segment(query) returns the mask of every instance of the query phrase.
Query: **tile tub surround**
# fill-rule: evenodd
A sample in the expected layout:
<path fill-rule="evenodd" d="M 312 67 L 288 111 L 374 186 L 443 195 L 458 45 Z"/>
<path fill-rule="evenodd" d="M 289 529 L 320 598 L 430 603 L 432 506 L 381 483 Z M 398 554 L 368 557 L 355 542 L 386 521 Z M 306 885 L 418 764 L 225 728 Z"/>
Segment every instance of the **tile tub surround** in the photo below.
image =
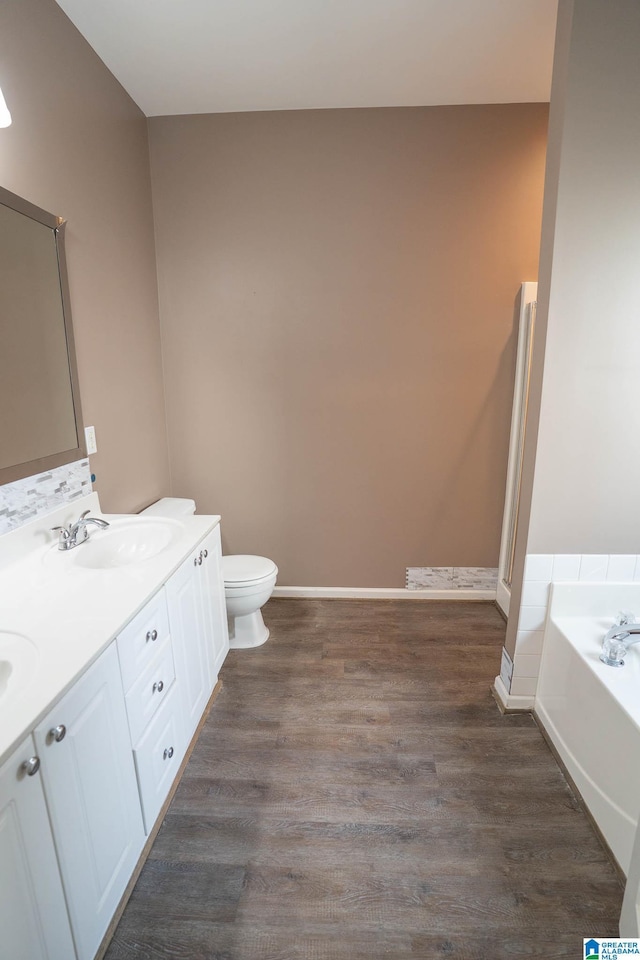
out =
<path fill-rule="evenodd" d="M 82 459 L 33 476 L 0 486 L 0 535 L 7 533 L 47 513 L 66 503 L 72 502 L 92 493 L 91 473 L 88 459 Z"/>
<path fill-rule="evenodd" d="M 411 590 L 430 588 L 440 590 L 470 589 L 487 590 L 496 590 L 498 568 L 462 567 L 406 567 L 406 589 Z"/>
<path fill-rule="evenodd" d="M 545 625 L 547 617 L 550 584 L 565 581 L 600 583 L 640 582 L 640 555 L 557 555 L 529 554 L 526 558 L 520 611 L 519 611 L 515 653 L 510 688 L 505 684 L 505 675 L 496 678 L 496 691 L 504 706 L 510 709 L 529 709 L 533 707 L 537 687 Z"/>

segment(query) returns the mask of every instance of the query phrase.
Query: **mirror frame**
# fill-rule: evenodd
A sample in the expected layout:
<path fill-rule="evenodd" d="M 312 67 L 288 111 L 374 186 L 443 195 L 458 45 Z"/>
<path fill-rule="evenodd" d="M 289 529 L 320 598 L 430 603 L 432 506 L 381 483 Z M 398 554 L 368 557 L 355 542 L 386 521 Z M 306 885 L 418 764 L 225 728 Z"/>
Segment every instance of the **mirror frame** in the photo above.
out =
<path fill-rule="evenodd" d="M 0 468 L 0 485 L 26 478 L 87 457 L 79 388 L 71 313 L 64 240 L 66 221 L 38 207 L 0 186 L 0 203 L 52 229 L 56 248 L 69 372 L 75 420 L 76 434 L 78 442 L 75 447 L 23 463 Z"/>

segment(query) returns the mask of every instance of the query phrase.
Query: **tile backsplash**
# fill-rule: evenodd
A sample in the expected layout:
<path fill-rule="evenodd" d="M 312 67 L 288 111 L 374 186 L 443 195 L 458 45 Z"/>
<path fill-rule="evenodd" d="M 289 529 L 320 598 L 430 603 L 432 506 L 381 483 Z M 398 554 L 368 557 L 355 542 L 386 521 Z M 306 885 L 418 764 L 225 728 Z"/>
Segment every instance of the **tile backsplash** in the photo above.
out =
<path fill-rule="evenodd" d="M 405 586 L 408 590 L 429 588 L 438 590 L 451 589 L 496 590 L 498 572 L 497 568 L 462 567 L 407 567 Z"/>
<path fill-rule="evenodd" d="M 522 593 L 510 690 L 511 695 L 533 697 L 536 692 L 547 612 L 550 583 L 564 581 L 605 582 L 640 581 L 640 555 L 550 555 L 532 554 L 526 556 Z"/>
<path fill-rule="evenodd" d="M 92 492 L 91 474 L 88 459 L 83 459 L 24 479 L 0 486 L 0 535 L 8 532 L 48 512 L 63 504 L 80 498 Z"/>

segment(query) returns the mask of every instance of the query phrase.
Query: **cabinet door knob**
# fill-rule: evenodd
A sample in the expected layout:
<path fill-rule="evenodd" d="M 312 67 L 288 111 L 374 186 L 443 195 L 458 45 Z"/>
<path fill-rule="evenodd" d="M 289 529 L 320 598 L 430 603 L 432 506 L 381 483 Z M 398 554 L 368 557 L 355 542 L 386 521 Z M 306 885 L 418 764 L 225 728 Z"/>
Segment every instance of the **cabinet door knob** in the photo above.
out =
<path fill-rule="evenodd" d="M 196 566 L 198 565 L 198 559 L 199 558 L 195 557 L 193 562 L 195 567 Z"/>
<path fill-rule="evenodd" d="M 164 684 L 162 680 L 158 681 L 153 683 L 152 693 L 157 691 L 161 693 L 164 688 Z"/>
<path fill-rule="evenodd" d="M 152 640 L 150 641 L 154 642 L 157 638 L 158 634 L 156 629 L 147 632 L 146 637 L 146 641 Z"/>
<path fill-rule="evenodd" d="M 208 556 L 208 550 L 205 548 L 203 552 L 203 553 L 205 560 Z"/>
<path fill-rule="evenodd" d="M 174 753 L 174 748 L 172 747 L 168 747 L 170 748 L 165 748 L 163 755 L 163 759 L 170 759 L 173 757 Z"/>
<path fill-rule="evenodd" d="M 49 738 L 53 741 L 57 742 L 61 742 L 65 738 L 67 730 L 65 725 L 61 724 L 50 729 L 49 734 Z"/>
<path fill-rule="evenodd" d="M 36 774 L 40 767 L 40 761 L 39 757 L 35 756 L 30 758 L 23 763 L 21 768 L 28 776 L 32 776 Z"/>
<path fill-rule="evenodd" d="M 202 553 L 200 553 L 200 554 L 196 561 L 198 565 L 201 565 L 203 560 Z"/>

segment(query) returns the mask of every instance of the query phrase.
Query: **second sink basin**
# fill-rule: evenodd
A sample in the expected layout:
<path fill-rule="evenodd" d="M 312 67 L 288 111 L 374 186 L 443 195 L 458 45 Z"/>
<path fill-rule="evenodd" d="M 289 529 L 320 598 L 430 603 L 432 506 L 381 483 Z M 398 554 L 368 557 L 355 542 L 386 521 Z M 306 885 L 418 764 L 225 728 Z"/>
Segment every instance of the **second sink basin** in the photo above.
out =
<path fill-rule="evenodd" d="M 141 563 L 156 556 L 177 540 L 183 532 L 182 524 L 176 520 L 153 518 L 134 518 L 130 519 L 112 521 L 107 530 L 91 530 L 89 539 L 68 553 L 78 565 L 94 569 L 106 569 Z"/>

